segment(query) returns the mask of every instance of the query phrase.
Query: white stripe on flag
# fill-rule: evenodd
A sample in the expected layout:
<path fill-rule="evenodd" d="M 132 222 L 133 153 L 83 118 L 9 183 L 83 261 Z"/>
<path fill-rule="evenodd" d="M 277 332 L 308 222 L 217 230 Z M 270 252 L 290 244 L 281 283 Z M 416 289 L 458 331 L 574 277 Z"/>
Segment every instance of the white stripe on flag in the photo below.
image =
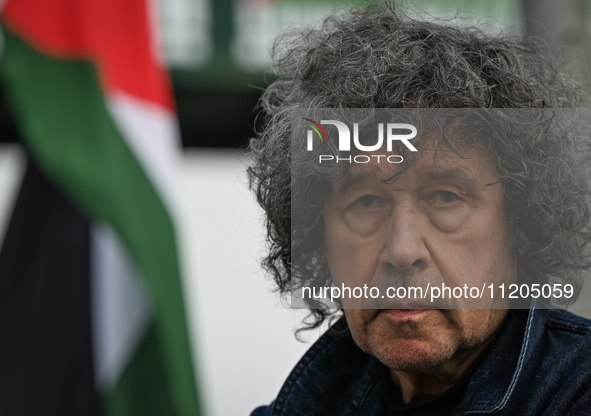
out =
<path fill-rule="evenodd" d="M 177 170 L 180 163 L 180 150 L 181 146 L 176 114 L 161 106 L 138 98 L 122 92 L 111 92 L 107 96 L 108 107 L 113 118 L 121 133 L 155 187 L 157 192 L 161 197 L 174 223 L 178 216 L 179 199 L 177 177 Z"/>
<path fill-rule="evenodd" d="M 0 145 L 0 252 L 2 248 L 5 236 L 19 191 L 26 168 L 26 158 L 21 146 L 16 143 L 11 145 Z"/>
<path fill-rule="evenodd" d="M 142 340 L 153 317 L 153 311 L 143 283 L 138 275 L 137 269 L 131 260 L 126 249 L 117 235 L 109 225 L 102 223 L 95 223 L 91 229 L 91 317 L 96 388 L 103 393 L 114 387 L 122 372 Z"/>

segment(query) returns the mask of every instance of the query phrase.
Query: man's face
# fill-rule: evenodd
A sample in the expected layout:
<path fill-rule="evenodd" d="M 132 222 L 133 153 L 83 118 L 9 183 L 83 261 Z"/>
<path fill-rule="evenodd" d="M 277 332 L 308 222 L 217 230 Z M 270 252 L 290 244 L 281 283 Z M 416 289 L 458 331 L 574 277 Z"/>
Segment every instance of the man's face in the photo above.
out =
<path fill-rule="evenodd" d="M 465 160 L 451 151 L 441 148 L 436 153 L 428 144 L 414 165 L 394 180 L 386 182 L 399 168 L 387 163 L 376 163 L 377 158 L 366 164 L 352 164 L 346 177 L 333 184 L 332 195 L 324 205 L 325 249 L 323 257 L 328 263 L 335 286 L 378 286 L 382 292 L 388 286 L 417 286 L 436 285 L 480 287 L 516 281 L 516 262 L 504 215 L 502 186 L 495 176 L 495 167 L 487 155 L 481 153 Z M 359 306 L 365 309 L 345 309 L 346 318 L 355 341 L 365 351 L 374 355 L 393 370 L 418 371 L 445 367 L 446 363 L 462 359 L 482 347 L 500 325 L 506 314 L 506 309 L 424 309 L 430 305 L 408 298 L 393 309 L 367 309 L 383 307 L 369 299 Z M 456 300 L 447 307 L 461 308 L 465 301 Z M 494 306 L 490 301 L 484 307 Z"/>

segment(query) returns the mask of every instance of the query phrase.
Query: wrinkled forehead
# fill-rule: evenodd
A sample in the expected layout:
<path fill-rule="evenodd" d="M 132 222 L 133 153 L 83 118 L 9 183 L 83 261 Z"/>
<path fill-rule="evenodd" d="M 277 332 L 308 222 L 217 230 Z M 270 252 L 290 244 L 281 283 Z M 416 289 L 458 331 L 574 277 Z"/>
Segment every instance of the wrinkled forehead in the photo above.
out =
<path fill-rule="evenodd" d="M 418 144 L 416 155 L 401 149 L 394 149 L 393 153 L 404 154 L 402 162 L 398 163 L 386 163 L 387 159 L 381 151 L 369 152 L 359 152 L 355 154 L 367 156 L 368 163 L 350 163 L 340 178 L 332 183 L 333 192 L 344 193 L 351 186 L 355 184 L 365 182 L 395 183 L 400 182 L 417 186 L 423 186 L 435 182 L 454 179 L 476 186 L 485 186 L 484 182 L 493 180 L 497 172 L 495 166 L 493 158 L 482 144 L 472 138 L 467 142 L 461 138 L 453 142 L 451 146 L 438 140 L 434 135 L 415 142 Z"/>
<path fill-rule="evenodd" d="M 491 136 L 485 125 L 465 110 L 456 109 L 448 111 L 440 110 L 436 112 L 426 110 L 419 112 L 396 112 L 389 117 L 382 115 L 369 122 L 359 123 L 352 135 L 357 137 L 350 149 L 350 155 L 358 157 L 343 169 L 342 174 L 365 169 L 370 165 L 379 171 L 382 177 L 391 177 L 400 175 L 417 164 L 421 168 L 433 166 L 465 165 L 467 161 L 477 158 L 480 162 L 488 158 L 490 162 L 495 162 L 491 150 Z M 382 144 L 378 149 L 371 151 L 365 150 L 377 145 L 381 140 Z M 386 161 L 395 163 L 373 163 L 382 161 L 379 155 L 383 155 Z M 390 123 L 385 120 L 403 120 L 405 123 Z M 409 127 L 413 129 L 414 136 L 409 134 Z M 362 163 L 368 160 L 372 163 Z"/>

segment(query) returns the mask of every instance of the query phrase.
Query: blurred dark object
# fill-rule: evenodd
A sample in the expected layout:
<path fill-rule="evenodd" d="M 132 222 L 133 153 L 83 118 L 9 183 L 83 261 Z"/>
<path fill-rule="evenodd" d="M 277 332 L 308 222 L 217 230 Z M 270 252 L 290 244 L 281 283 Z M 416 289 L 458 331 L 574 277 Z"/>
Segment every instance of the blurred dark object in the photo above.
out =
<path fill-rule="evenodd" d="M 99 401 L 95 391 L 90 323 L 89 250 L 89 227 L 87 218 L 49 181 L 29 157 L 26 171 L 0 255 L 0 355 L 4 358 L 0 375 L 0 414 L 15 416 L 43 415 L 48 416 L 94 416 L 99 414 Z"/>
<path fill-rule="evenodd" d="M 254 108 L 260 95 L 260 90 L 244 91 L 223 91 L 182 88 L 175 88 L 175 95 L 183 145 L 185 147 L 205 147 L 238 148 L 245 147 L 249 138 L 253 136 L 252 127 L 254 120 Z"/>
<path fill-rule="evenodd" d="M 253 136 L 252 127 L 254 123 L 254 109 L 263 88 L 267 85 L 262 72 L 247 72 L 237 65 L 232 55 L 232 40 L 234 36 L 234 23 L 235 4 L 233 0 L 217 0 L 211 3 L 213 22 L 212 32 L 215 45 L 215 52 L 211 60 L 203 67 L 192 71 L 176 69 L 171 69 L 183 145 L 185 147 L 207 147 L 242 148 L 246 146 L 249 138 Z"/>

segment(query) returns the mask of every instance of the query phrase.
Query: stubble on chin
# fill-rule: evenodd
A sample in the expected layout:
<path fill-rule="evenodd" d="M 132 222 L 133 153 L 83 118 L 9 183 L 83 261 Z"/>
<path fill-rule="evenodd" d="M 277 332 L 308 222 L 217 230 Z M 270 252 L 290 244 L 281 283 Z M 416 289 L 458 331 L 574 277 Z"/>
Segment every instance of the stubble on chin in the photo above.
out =
<path fill-rule="evenodd" d="M 480 348 L 491 337 L 491 330 L 487 325 L 479 326 L 478 320 L 482 318 L 475 313 L 473 317 L 466 319 L 459 316 L 467 311 L 453 310 L 430 310 L 418 320 L 406 320 L 397 322 L 390 319 L 378 310 L 362 310 L 355 314 L 356 328 L 350 328 L 354 339 L 358 346 L 368 353 L 374 356 L 391 369 L 401 371 L 446 372 L 446 367 L 453 367 L 461 363 L 463 357 Z"/>

